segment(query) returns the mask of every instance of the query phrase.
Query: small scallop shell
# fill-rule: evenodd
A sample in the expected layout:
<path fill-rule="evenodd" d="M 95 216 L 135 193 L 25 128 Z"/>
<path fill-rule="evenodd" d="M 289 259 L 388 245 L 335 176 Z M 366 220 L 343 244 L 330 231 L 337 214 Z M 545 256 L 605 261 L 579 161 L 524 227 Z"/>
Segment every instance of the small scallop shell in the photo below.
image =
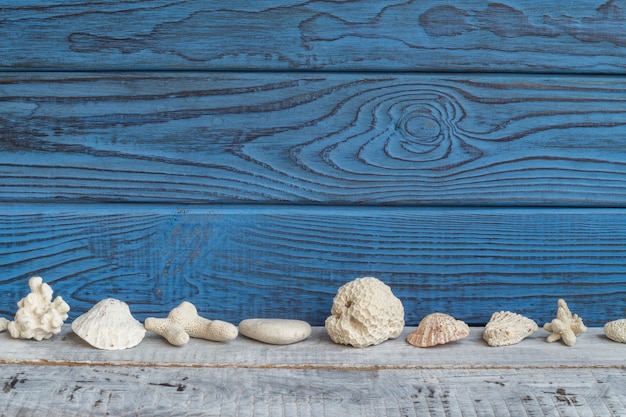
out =
<path fill-rule="evenodd" d="M 99 349 L 110 350 L 119 350 L 131 348 L 139 344 L 144 338 L 146 331 L 143 325 L 132 317 L 129 307 L 126 303 L 112 298 L 108 298 L 97 303 L 90 310 L 73 321 L 72 326 L 72 330 L 80 337 L 91 345 Z"/>
<path fill-rule="evenodd" d="M 501 311 L 493 314 L 490 320 L 485 327 L 483 335 L 483 339 L 491 346 L 503 346 L 516 344 L 539 329 L 538 325 L 532 320 L 522 315 L 508 311 Z"/>
<path fill-rule="evenodd" d="M 407 342 L 414 346 L 421 347 L 431 347 L 440 344 L 444 344 L 461 339 L 468 336 L 470 332 L 469 326 L 461 320 L 457 320 L 453 317 L 449 315 L 441 313 L 433 313 L 423 318 L 415 331 L 407 336 Z"/>
<path fill-rule="evenodd" d="M 620 343 L 626 343 L 626 319 L 622 319 L 609 322 L 604 325 L 604 332 L 607 338 Z"/>

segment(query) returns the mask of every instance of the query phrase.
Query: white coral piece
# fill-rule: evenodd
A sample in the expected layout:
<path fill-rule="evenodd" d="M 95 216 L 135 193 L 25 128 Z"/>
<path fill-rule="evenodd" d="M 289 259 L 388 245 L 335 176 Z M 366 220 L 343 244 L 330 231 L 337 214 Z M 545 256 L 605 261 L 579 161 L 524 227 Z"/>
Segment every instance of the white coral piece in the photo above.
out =
<path fill-rule="evenodd" d="M 38 341 L 51 338 L 55 334 L 59 333 L 65 320 L 67 319 L 70 308 L 68 304 L 64 302 L 62 298 L 58 295 L 52 302 L 52 296 L 53 292 L 51 288 L 48 284 L 44 283 L 41 277 L 35 276 L 29 279 L 29 286 L 32 292 L 17 303 L 19 308 L 15 315 L 14 321 L 10 322 L 7 327 L 10 333 L 11 337 L 22 339 L 34 339 Z"/>
<path fill-rule="evenodd" d="M 607 338 L 620 343 L 626 343 L 626 319 L 621 319 L 617 320 L 611 321 L 604 325 L 604 332 Z"/>
<path fill-rule="evenodd" d="M 4 331 L 7 329 L 8 325 L 10 322 L 8 319 L 4 318 L 0 318 L 0 332 Z"/>
<path fill-rule="evenodd" d="M 230 323 L 219 320 L 210 320 L 199 316 L 196 307 L 191 303 L 186 301 L 170 311 L 167 318 L 158 318 L 150 317 L 146 319 L 144 323 L 146 329 L 154 332 L 166 338 L 170 344 L 177 346 L 183 346 L 188 342 L 190 337 L 223 342 L 231 340 L 237 337 L 238 333 L 237 327 Z"/>
<path fill-rule="evenodd" d="M 392 293 L 391 288 L 381 281 L 373 277 L 365 277 L 356 279 L 343 285 L 338 291 L 334 298 L 330 316 L 326 319 L 325 324 L 328 334 L 335 343 L 350 345 L 357 347 L 365 347 L 379 344 L 389 339 L 398 338 L 404 327 L 404 309 L 400 300 Z"/>
<path fill-rule="evenodd" d="M 522 315 L 508 311 L 501 311 L 493 313 L 490 320 L 486 325 L 483 334 L 483 339 L 491 346 L 504 346 L 516 344 L 520 342 L 527 337 L 539 329 L 538 325 L 533 320 Z"/>
<path fill-rule="evenodd" d="M 546 339 L 549 342 L 553 342 L 562 339 L 567 346 L 574 346 L 577 337 L 588 329 L 584 324 L 582 319 L 576 314 L 572 315 L 566 303 L 563 299 L 559 299 L 558 302 L 557 317 L 549 323 L 544 324 L 543 328 L 552 334 Z"/>

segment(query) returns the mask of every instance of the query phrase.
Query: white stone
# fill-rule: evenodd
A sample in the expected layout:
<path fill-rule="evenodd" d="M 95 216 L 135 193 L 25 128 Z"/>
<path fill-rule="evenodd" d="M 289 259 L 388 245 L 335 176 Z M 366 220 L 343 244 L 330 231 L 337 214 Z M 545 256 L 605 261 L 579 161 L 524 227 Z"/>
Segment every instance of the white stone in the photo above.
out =
<path fill-rule="evenodd" d="M 246 337 L 270 344 L 282 345 L 295 343 L 304 340 L 310 336 L 311 332 L 311 327 L 307 322 L 299 320 L 282 319 L 252 318 L 241 321 L 239 325 L 239 332 Z"/>

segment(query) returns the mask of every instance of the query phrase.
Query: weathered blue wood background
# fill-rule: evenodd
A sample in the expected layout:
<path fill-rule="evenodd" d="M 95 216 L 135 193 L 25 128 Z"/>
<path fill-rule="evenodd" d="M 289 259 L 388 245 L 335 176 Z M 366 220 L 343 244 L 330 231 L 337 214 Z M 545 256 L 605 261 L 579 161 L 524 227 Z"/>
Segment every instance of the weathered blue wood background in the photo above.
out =
<path fill-rule="evenodd" d="M 442 310 L 474 324 L 484 324 L 494 311 L 508 309 L 524 313 L 540 322 L 552 319 L 560 296 L 592 326 L 626 316 L 626 78 L 626 1 L 574 1 L 441 2 L 333 1 L 173 2 L 144 0 L 131 2 L 0 1 L 0 315 L 11 317 L 31 275 L 40 274 L 71 304 L 73 319 L 104 297 L 116 297 L 128 302 L 138 318 L 165 314 L 184 299 L 194 302 L 205 316 L 237 322 L 250 316 L 298 317 L 320 326 L 329 313 L 333 295 L 341 284 L 360 276 L 375 275 L 389 284 L 405 304 L 407 324 L 416 324 L 425 314 Z"/>

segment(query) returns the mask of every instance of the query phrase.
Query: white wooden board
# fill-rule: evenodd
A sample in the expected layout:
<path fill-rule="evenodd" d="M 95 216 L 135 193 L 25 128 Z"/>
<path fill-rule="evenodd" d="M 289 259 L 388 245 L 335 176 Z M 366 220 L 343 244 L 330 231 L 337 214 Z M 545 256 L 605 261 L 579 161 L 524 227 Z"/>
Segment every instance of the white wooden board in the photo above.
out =
<path fill-rule="evenodd" d="M 593 328 L 579 338 L 574 347 L 545 342 L 546 332 L 542 330 L 517 345 L 497 348 L 489 347 L 481 338 L 483 328 L 473 328 L 470 337 L 453 344 L 427 349 L 414 348 L 403 340 L 413 328 L 407 328 L 400 338 L 372 347 L 360 349 L 333 344 L 323 328 L 315 327 L 309 340 L 289 346 L 266 345 L 241 336 L 232 342 L 222 343 L 194 340 L 184 347 L 173 347 L 151 332 L 138 347 L 124 351 L 100 351 L 85 344 L 65 326 L 64 331 L 50 340 L 40 342 L 11 339 L 6 333 L 0 335 L 0 415 L 44 415 L 51 416 L 114 415 L 332 416 L 349 415 L 374 416 L 626 416 L 626 344 L 618 344 L 605 338 L 601 328 Z"/>
<path fill-rule="evenodd" d="M 626 367 L 626 345 L 613 342 L 605 337 L 601 328 L 592 328 L 577 339 L 574 347 L 568 347 L 561 342 L 549 343 L 545 342 L 548 332 L 541 330 L 516 345 L 495 348 L 487 345 L 482 338 L 483 328 L 473 327 L 469 337 L 457 342 L 428 349 L 417 348 L 408 344 L 404 339 L 415 327 L 407 327 L 400 337 L 375 346 L 360 349 L 333 343 L 323 327 L 315 327 L 310 338 L 297 344 L 282 346 L 264 344 L 241 336 L 228 343 L 212 342 L 200 339 L 193 339 L 184 347 L 174 347 L 156 334 L 149 332 L 140 345 L 132 349 L 120 351 L 104 351 L 93 348 L 80 339 L 65 325 L 62 333 L 47 341 L 13 340 L 6 333 L 0 334 L 1 363 L 44 364 L 56 365 L 149 366 L 223 368 L 262 368 L 371 370 L 376 369 L 423 369 L 530 368 Z"/>
<path fill-rule="evenodd" d="M 457 370 L 435 369 L 342 370 L 322 369 L 172 368 L 140 367 L 2 365 L 4 391 L 0 391 L 0 414 L 8 416 L 26 415 L 65 416 L 104 415 L 278 416 L 467 416 L 626 416 L 626 376 L 623 369 L 582 368 L 578 369 L 473 369 Z"/>

